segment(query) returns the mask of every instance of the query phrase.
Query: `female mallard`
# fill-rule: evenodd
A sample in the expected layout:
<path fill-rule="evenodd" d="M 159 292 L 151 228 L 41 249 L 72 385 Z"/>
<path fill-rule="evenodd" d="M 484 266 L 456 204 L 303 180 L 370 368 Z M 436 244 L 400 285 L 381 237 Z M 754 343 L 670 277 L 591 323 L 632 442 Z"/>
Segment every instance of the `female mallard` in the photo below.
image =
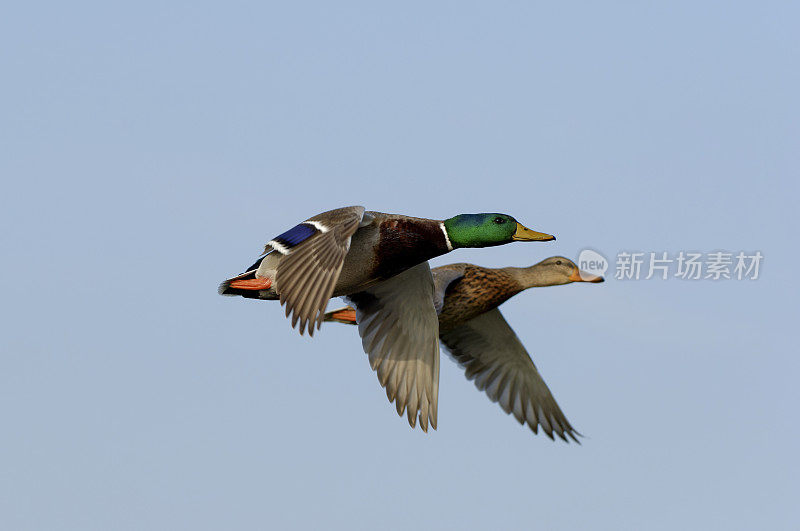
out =
<path fill-rule="evenodd" d="M 320 327 L 328 300 L 333 296 L 347 296 L 359 314 L 359 333 L 372 366 L 400 414 L 407 408 L 409 421 L 414 427 L 418 414 L 423 430 L 427 430 L 428 420 L 436 427 L 439 363 L 437 314 L 433 305 L 434 285 L 427 260 L 461 247 L 488 247 L 516 241 L 548 241 L 555 237 L 527 229 L 510 216 L 502 214 L 464 214 L 443 221 L 366 211 L 363 207 L 353 206 L 329 211 L 310 218 L 266 243 L 264 253 L 245 273 L 221 283 L 220 294 L 281 301 L 302 335 L 307 325 L 311 336 L 314 326 Z"/>
<path fill-rule="evenodd" d="M 432 270 L 435 285 L 434 304 L 438 313 L 440 339 L 451 355 L 465 370 L 467 379 L 474 380 L 477 388 L 486 392 L 491 400 L 499 403 L 506 413 L 512 413 L 520 423 L 526 422 L 536 434 L 538 424 L 552 440 L 554 432 L 567 442 L 566 434 L 577 442 L 576 432 L 567 420 L 522 344 L 497 307 L 513 296 L 528 288 L 560 285 L 575 282 L 603 282 L 602 277 L 583 272 L 569 259 L 556 255 L 528 268 L 511 267 L 492 269 L 464 263 L 446 265 Z M 327 313 L 324 320 L 355 324 L 359 317 L 351 307 Z"/>

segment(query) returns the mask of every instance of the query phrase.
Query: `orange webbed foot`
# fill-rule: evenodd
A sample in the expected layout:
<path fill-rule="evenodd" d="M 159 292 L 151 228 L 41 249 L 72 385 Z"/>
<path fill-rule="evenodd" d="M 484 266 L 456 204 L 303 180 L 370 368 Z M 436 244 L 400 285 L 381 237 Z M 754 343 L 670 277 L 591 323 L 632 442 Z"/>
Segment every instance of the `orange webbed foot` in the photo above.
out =
<path fill-rule="evenodd" d="M 244 290 L 263 290 L 271 288 L 272 282 L 270 278 L 253 278 L 251 279 L 244 279 L 234 280 L 229 283 L 229 287 Z"/>

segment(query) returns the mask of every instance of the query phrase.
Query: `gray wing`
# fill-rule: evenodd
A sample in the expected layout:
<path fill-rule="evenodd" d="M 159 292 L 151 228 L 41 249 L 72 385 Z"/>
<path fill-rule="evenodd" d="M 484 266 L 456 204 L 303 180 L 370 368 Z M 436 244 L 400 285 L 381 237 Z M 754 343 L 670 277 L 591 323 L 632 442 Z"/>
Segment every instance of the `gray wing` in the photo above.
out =
<path fill-rule="evenodd" d="M 463 277 L 465 268 L 469 264 L 463 263 L 451 264 L 435 268 L 431 271 L 434 279 L 434 304 L 437 314 L 441 313 L 444 303 L 445 294 L 448 287 L 455 281 Z"/>
<path fill-rule="evenodd" d="M 390 402 L 395 400 L 398 413 L 401 417 L 406 409 L 409 423 L 414 428 L 418 416 L 422 430 L 427 431 L 429 422 L 435 430 L 437 425 L 439 367 L 438 319 L 432 302 L 434 285 L 429 265 L 425 262 L 373 286 L 367 290 L 351 295 L 347 298 L 356 308 L 358 326 L 364 350 L 368 354 L 372 369 L 376 371 L 380 384 L 385 388 Z"/>
<path fill-rule="evenodd" d="M 313 335 L 314 325 L 320 328 L 328 301 L 332 295 L 350 245 L 351 237 L 359 227 L 364 215 L 364 207 L 354 206 L 329 211 L 312 217 L 269 242 L 266 247 L 272 247 L 283 255 L 277 266 L 275 277 L 275 289 L 279 296 L 281 305 L 286 305 L 286 316 L 292 315 L 292 327 L 300 323 L 299 332 L 303 333 L 307 324 L 309 333 Z"/>
<path fill-rule="evenodd" d="M 497 308 L 470 320 L 449 332 L 442 334 L 441 340 L 454 358 L 465 369 L 466 377 L 474 382 L 478 389 L 486 392 L 491 400 L 499 403 L 506 413 L 512 413 L 521 424 L 526 422 L 536 434 L 538 424 L 552 440 L 554 432 L 568 443 L 567 435 L 577 442 L 578 432 L 574 430 L 564 415 L 522 344 Z"/>

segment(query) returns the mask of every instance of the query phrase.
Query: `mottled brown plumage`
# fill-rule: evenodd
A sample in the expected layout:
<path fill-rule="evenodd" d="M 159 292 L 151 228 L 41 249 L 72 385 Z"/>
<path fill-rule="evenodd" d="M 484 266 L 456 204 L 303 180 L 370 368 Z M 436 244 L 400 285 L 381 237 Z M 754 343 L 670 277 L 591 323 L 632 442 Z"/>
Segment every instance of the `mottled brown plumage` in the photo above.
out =
<path fill-rule="evenodd" d="M 447 285 L 445 289 L 442 308 L 439 314 L 440 332 L 447 331 L 460 324 L 498 306 L 524 289 L 517 278 L 508 271 L 509 268 L 492 269 L 470 264 L 455 264 L 433 269 L 435 282 L 438 276 L 437 272 L 446 268 L 451 268 L 459 271 L 461 276 Z"/>

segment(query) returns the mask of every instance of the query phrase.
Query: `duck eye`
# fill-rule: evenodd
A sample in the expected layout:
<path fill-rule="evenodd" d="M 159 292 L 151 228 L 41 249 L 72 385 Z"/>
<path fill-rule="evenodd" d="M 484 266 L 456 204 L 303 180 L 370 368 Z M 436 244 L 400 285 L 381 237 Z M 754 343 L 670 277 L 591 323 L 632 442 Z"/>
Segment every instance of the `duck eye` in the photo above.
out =
<path fill-rule="evenodd" d="M 561 260 L 557 260 L 559 261 L 556 261 L 556 265 L 562 265 L 562 261 Z"/>
<path fill-rule="evenodd" d="M 501 217 L 497 217 L 493 219 L 493 222 L 497 224 L 502 224 L 506 222 L 507 221 L 503 218 Z"/>

